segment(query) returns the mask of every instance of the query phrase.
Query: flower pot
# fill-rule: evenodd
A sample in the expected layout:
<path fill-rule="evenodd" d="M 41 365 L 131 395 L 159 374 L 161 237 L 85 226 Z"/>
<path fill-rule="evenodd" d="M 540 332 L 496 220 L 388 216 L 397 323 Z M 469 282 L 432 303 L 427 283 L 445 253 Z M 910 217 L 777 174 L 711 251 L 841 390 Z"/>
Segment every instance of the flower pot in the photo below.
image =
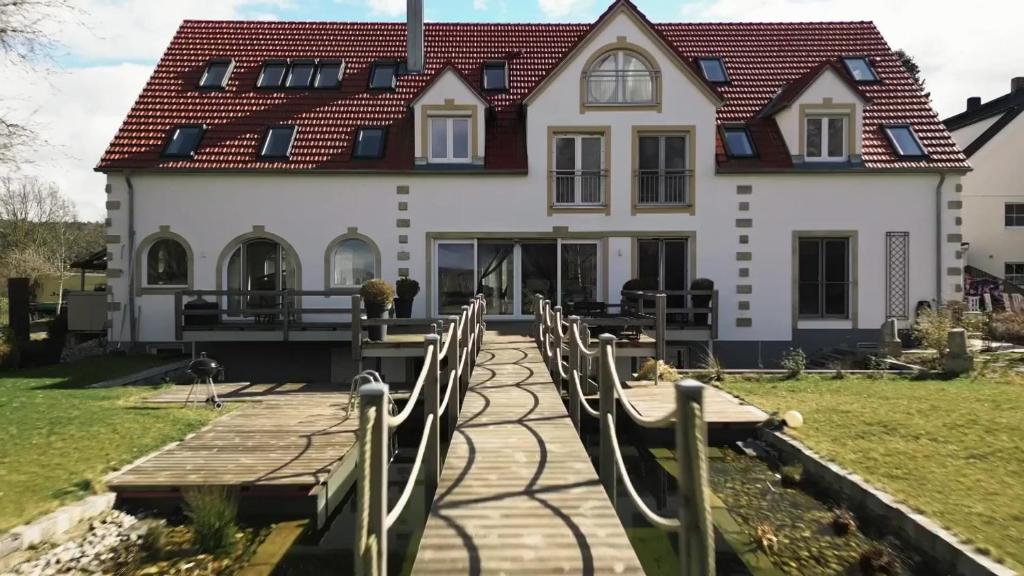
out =
<path fill-rule="evenodd" d="M 412 318 L 412 310 L 414 299 L 412 298 L 405 299 L 401 298 L 396 298 L 394 301 L 394 305 L 396 317 L 401 318 Z"/>
<path fill-rule="evenodd" d="M 367 319 L 380 319 L 388 317 L 389 306 L 385 304 L 367 302 L 365 305 L 366 315 Z M 375 341 L 383 341 L 387 333 L 387 325 L 372 325 L 367 327 L 368 339 Z"/>

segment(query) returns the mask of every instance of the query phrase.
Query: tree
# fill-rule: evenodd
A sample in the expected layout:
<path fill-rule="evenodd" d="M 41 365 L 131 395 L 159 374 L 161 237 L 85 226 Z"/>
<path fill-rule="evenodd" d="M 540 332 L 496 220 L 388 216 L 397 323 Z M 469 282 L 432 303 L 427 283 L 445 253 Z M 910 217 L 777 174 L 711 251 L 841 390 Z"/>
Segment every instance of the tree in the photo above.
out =
<path fill-rule="evenodd" d="M 63 301 L 63 284 L 71 262 L 102 247 L 102 226 L 97 223 L 76 222 L 73 204 L 56 185 L 32 177 L 8 175 L 0 178 L 0 278 L 27 277 L 33 280 L 44 274 L 52 274 L 59 279 L 58 314 Z"/>
<path fill-rule="evenodd" d="M 931 101 L 930 92 L 924 92 L 926 81 L 921 74 L 921 71 L 913 56 L 912 56 L 902 49 L 897 49 L 895 53 L 904 68 L 921 89 L 926 97 Z"/>

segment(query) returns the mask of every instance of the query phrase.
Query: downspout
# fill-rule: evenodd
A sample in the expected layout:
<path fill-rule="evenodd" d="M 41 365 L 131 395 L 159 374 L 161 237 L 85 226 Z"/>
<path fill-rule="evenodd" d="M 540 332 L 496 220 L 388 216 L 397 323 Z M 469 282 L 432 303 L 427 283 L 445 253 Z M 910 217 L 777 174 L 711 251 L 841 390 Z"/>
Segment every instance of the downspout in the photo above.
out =
<path fill-rule="evenodd" d="M 128 229 L 128 300 L 130 343 L 129 350 L 134 350 L 137 339 L 137 334 L 135 300 L 135 281 L 134 277 L 135 271 L 134 260 L 135 238 L 134 209 L 134 188 L 130 173 L 126 171 L 124 176 L 127 187 Z"/>
<path fill-rule="evenodd" d="M 942 298 L 942 283 L 943 279 L 942 260 L 942 251 L 944 244 L 943 240 L 942 217 L 943 213 L 942 204 L 942 192 L 947 173 L 942 172 L 939 176 L 939 180 L 936 187 L 935 194 L 935 202 L 936 234 L 935 238 L 936 248 L 936 272 L 935 276 L 936 304 L 936 310 L 943 305 Z"/>

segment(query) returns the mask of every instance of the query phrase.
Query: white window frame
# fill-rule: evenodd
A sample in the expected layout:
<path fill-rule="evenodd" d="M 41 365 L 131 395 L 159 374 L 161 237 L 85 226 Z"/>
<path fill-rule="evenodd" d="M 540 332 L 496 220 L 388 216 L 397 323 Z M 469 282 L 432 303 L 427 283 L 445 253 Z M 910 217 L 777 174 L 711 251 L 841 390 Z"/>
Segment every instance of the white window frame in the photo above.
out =
<path fill-rule="evenodd" d="M 344 237 L 337 241 L 331 250 L 329 258 L 330 272 L 330 283 L 329 287 L 332 289 L 357 289 L 361 287 L 361 284 L 351 285 L 336 283 L 337 272 L 337 263 L 336 256 L 345 243 L 351 241 L 357 241 L 362 243 L 368 249 L 373 260 L 373 278 L 378 278 L 380 268 L 379 253 L 368 239 L 354 235 L 352 236 Z"/>
<path fill-rule="evenodd" d="M 1017 206 L 1022 215 L 1014 214 L 1012 219 L 1020 220 L 1024 220 L 1024 202 L 1004 202 L 1004 228 L 1020 229 L 1024 228 L 1024 221 L 1018 224 L 1014 223 L 1009 224 L 1006 222 L 1008 214 L 1007 213 L 1010 206 Z"/>
<path fill-rule="evenodd" d="M 807 114 L 804 120 L 804 160 L 810 162 L 839 162 L 846 161 L 849 157 L 849 134 L 851 119 L 849 115 L 844 113 L 832 113 L 825 111 L 817 111 L 812 114 Z M 829 143 L 828 124 L 830 119 L 841 119 L 843 123 L 842 142 L 843 154 L 839 156 L 829 156 Z M 808 155 L 810 132 L 807 128 L 807 123 L 813 120 L 821 123 L 821 142 L 820 146 L 821 156 L 812 157 Z"/>
<path fill-rule="evenodd" d="M 597 58 L 586 72 L 586 78 L 585 87 L 586 93 L 584 101 L 589 106 L 644 106 L 657 105 L 659 96 L 658 89 L 658 73 L 647 58 L 636 52 L 627 48 L 621 48 L 603 54 Z M 627 97 L 626 79 L 631 72 L 640 77 L 642 72 L 646 72 L 651 81 L 651 97 L 645 100 L 632 100 Z M 615 82 L 614 97 L 608 101 L 602 101 L 593 97 L 593 92 L 591 85 L 594 78 L 610 78 L 614 78 Z M 624 68 L 624 55 L 628 55 L 642 63 L 646 69 L 642 70 L 630 71 Z M 610 55 L 615 57 L 615 68 L 610 71 L 598 70 L 597 65 Z"/>
<path fill-rule="evenodd" d="M 552 134 L 550 169 L 551 176 L 554 180 L 554 187 L 552 199 L 553 206 L 561 208 L 566 207 L 604 207 L 607 202 L 607 174 L 606 157 L 608 144 L 604 133 L 570 132 Z M 584 202 L 583 197 L 582 162 L 583 158 L 582 147 L 582 140 L 587 138 L 597 138 L 600 142 L 600 165 L 597 170 L 599 187 L 599 202 Z M 574 202 L 558 202 L 558 172 L 568 170 L 559 168 L 557 164 L 557 142 L 561 139 L 574 139 L 575 151 L 575 159 L 573 188 Z"/>
<path fill-rule="evenodd" d="M 427 163 L 454 164 L 464 164 L 473 162 L 474 151 L 472 146 L 474 128 L 471 116 L 463 115 L 452 115 L 430 114 L 427 123 L 429 133 L 427 139 L 428 148 L 427 155 Z M 467 156 L 463 158 L 457 158 L 453 156 L 455 140 L 454 124 L 456 120 L 464 120 L 467 124 L 466 136 L 467 140 L 466 144 Z M 434 156 L 434 144 L 433 133 L 435 120 L 444 120 L 446 128 L 446 146 L 445 155 L 439 158 Z"/>

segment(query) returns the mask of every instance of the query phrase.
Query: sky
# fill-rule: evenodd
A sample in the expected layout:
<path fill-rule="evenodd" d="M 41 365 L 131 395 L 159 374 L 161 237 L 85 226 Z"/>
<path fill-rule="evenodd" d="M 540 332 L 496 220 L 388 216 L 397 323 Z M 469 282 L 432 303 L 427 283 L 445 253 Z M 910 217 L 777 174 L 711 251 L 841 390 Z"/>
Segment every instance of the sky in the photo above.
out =
<path fill-rule="evenodd" d="M 58 41 L 49 63 L 22 69 L 0 61 L 0 114 L 31 126 L 40 135 L 39 145 L 28 153 L 19 170 L 57 183 L 73 200 L 82 219 L 96 220 L 104 218 L 104 176 L 92 171 L 182 19 L 379 20 L 404 21 L 405 0 L 71 0 L 79 11 L 73 17 L 53 20 L 52 34 Z M 873 20 L 894 49 L 901 47 L 913 55 L 920 66 L 940 118 L 960 112 L 968 96 L 992 99 L 1009 91 L 1011 76 L 1024 76 L 1024 34 L 1019 34 L 1019 23 L 1024 20 L 1024 0 L 736 0 L 634 0 L 651 21 L 786 21 Z M 424 0 L 427 21 L 593 22 L 612 0 Z"/>

